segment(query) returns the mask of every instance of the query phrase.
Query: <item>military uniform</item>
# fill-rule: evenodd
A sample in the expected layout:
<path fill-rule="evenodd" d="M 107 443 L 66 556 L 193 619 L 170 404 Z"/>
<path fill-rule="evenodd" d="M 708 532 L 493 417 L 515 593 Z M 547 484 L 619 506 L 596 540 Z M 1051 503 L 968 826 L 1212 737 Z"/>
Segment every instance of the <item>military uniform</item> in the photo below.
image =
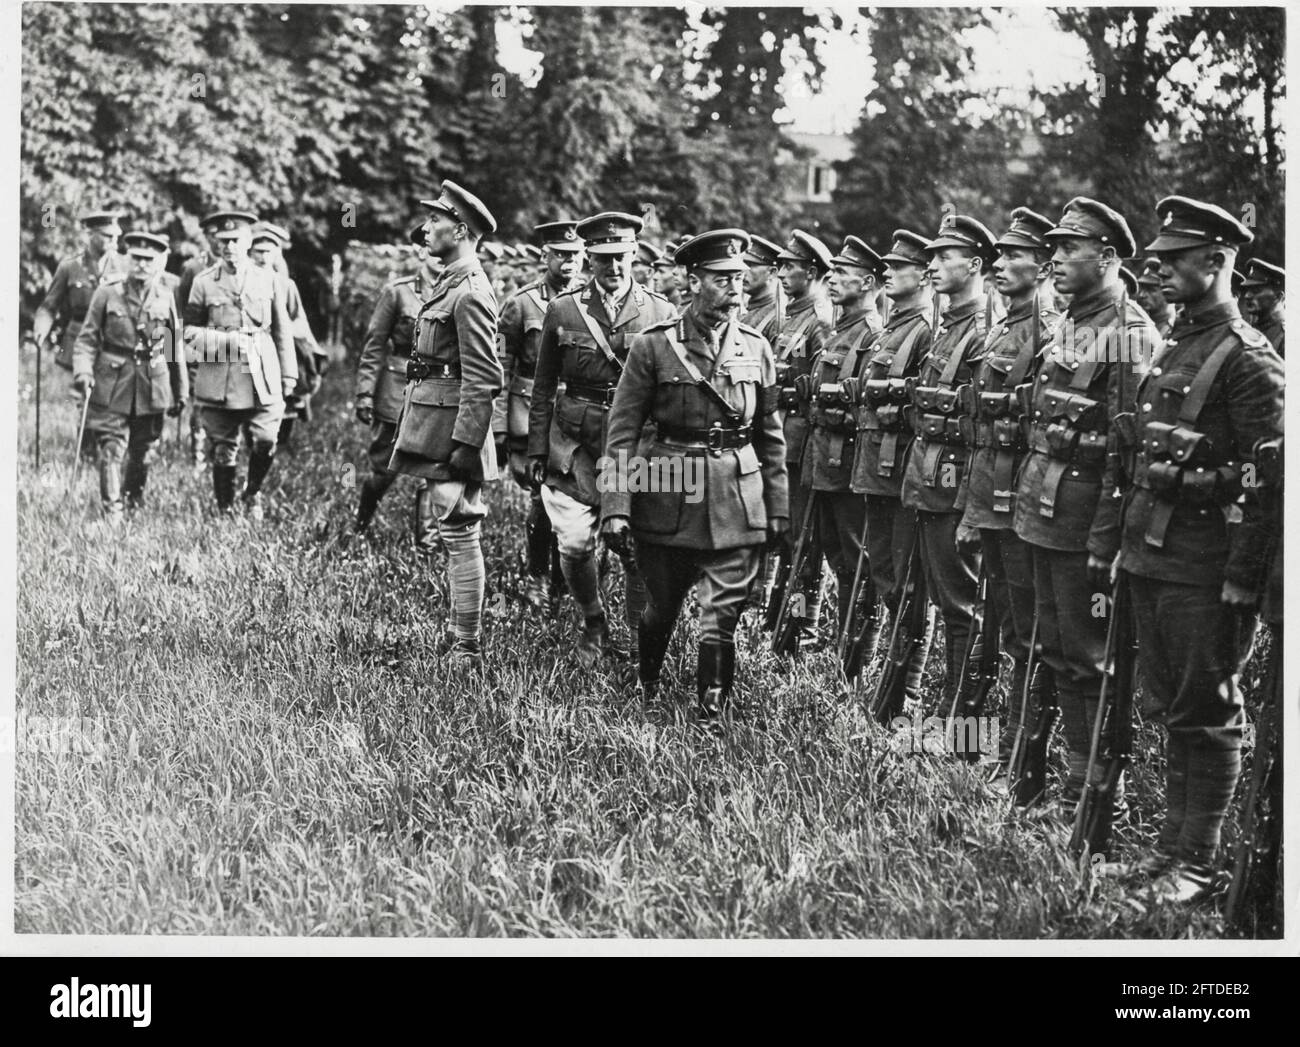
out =
<path fill-rule="evenodd" d="M 655 323 L 633 338 L 611 411 L 601 511 L 606 527 L 613 518 L 628 518 L 636 544 L 636 557 L 649 594 L 649 604 L 639 624 L 640 678 L 652 691 L 683 600 L 697 582 L 701 612 L 697 693 L 706 714 L 715 715 L 730 693 L 734 672 L 734 629 L 758 570 L 759 552 L 772 526 L 784 530 L 788 507 L 782 426 L 776 411 L 775 367 L 770 347 L 757 331 L 733 320 L 711 329 L 693 309 L 681 317 Z M 737 229 L 701 234 L 675 256 L 678 263 L 725 272 L 741 272 L 740 248 L 749 238 Z M 682 483 L 634 483 L 630 462 L 679 467 Z M 695 489 L 684 481 L 689 467 L 701 482 Z M 646 434 L 646 422 L 654 423 L 653 435 Z"/>
<path fill-rule="evenodd" d="M 786 311 L 786 295 L 780 283 L 775 277 L 770 277 L 761 291 L 747 296 L 741 318 L 743 323 L 759 331 L 770 344 L 774 346 L 785 323 Z M 774 267 L 781 252 L 780 246 L 764 238 L 755 236 L 745 257 L 751 267 L 758 266 Z"/>
<path fill-rule="evenodd" d="M 196 364 L 193 393 L 213 448 L 213 484 L 219 510 L 226 511 L 233 505 L 239 441 L 242 433 L 251 445 L 248 472 L 243 498 L 251 513 L 260 514 L 260 490 L 273 461 L 286 390 L 297 381 L 297 364 L 285 301 L 272 271 L 246 260 L 233 274 L 223 262 L 199 273 L 193 282 L 184 313 L 187 360 Z M 219 238 L 246 237 L 255 216 L 238 212 L 219 213 Z"/>
<path fill-rule="evenodd" d="M 1043 662 L 1051 668 L 1060 700 L 1069 765 L 1064 797 L 1067 811 L 1082 790 L 1091 742 L 1091 730 L 1101 684 L 1107 621 L 1097 614 L 1098 590 L 1087 569 L 1089 553 L 1110 562 L 1118 550 L 1120 511 L 1113 472 L 1106 465 L 1118 439 L 1112 420 L 1130 407 L 1140 371 L 1159 338 L 1148 316 L 1128 298 L 1118 278 L 1087 294 L 1075 294 L 1045 353 L 1029 408 L 1029 451 L 1020 473 L 1014 512 L 1015 533 L 1032 547 L 1039 645 Z M 1104 205 L 1080 197 L 1068 204 L 1057 227 L 1047 234 L 1048 240 L 1062 236 L 1094 239 L 1129 258 L 1136 250 L 1124 219 Z"/>
<path fill-rule="evenodd" d="M 109 515 L 120 515 L 125 505 L 139 506 L 162 433 L 165 412 L 180 410 L 189 394 L 186 370 L 179 357 L 180 322 L 171 290 L 156 272 L 146 281 L 114 275 L 99 285 L 92 297 L 73 350 L 73 378 L 80 383 L 93 378 L 86 425 L 96 435 L 102 505 Z M 126 237 L 129 253 L 155 261 L 167 251 L 166 238 L 134 232 Z"/>
<path fill-rule="evenodd" d="M 818 493 L 816 520 L 818 544 L 836 576 L 838 600 L 837 629 L 840 633 L 854 626 L 863 613 L 875 616 L 875 598 L 870 583 L 861 588 L 857 608 L 850 607 L 854 577 L 863 552 L 863 533 L 866 516 L 865 500 L 851 489 L 858 426 L 853 406 L 856 398 L 856 380 L 883 325 L 875 304 L 873 291 L 863 294 L 861 303 L 838 317 L 822 351 L 812 362 L 810 424 L 806 471 L 811 488 Z M 869 272 L 879 279 L 885 267 L 879 255 L 857 237 L 846 237 L 840 253 L 831 260 L 836 264 Z"/>
<path fill-rule="evenodd" d="M 1035 599 L 1032 552 L 1014 530 L 1016 479 L 1028 449 L 1020 390 L 1030 391 L 1037 374 L 1040 354 L 1050 338 L 1060 314 L 1041 308 L 1038 288 L 1030 300 L 1012 304 L 1004 318 L 988 332 L 981 359 L 975 370 L 969 408 L 974 430 L 974 449 L 959 492 L 958 503 L 963 509 L 962 526 L 979 530 L 983 565 L 989 581 L 989 613 L 999 624 L 1002 651 L 1012 659 L 1013 670 L 1008 691 L 1011 709 L 1017 709 L 1023 693 L 1035 615 Z M 1011 227 L 994 246 L 1050 252 L 1045 236 L 1055 223 L 1025 208 L 1013 211 Z M 1011 731 L 1002 732 L 1007 744 L 1004 756 L 1010 751 Z"/>
<path fill-rule="evenodd" d="M 907 416 L 912 388 L 931 347 L 931 312 L 928 306 L 918 305 L 892 309 L 879 336 L 871 343 L 857 388 L 857 436 L 850 489 L 863 495 L 867 522 L 867 558 L 874 590 L 894 614 L 897 610 L 910 556 L 919 595 L 913 603 L 909 634 L 918 637 L 908 664 L 906 692 L 916 698 L 929 645 L 930 620 L 916 545 L 916 511 L 901 504 L 904 467 L 914 436 Z M 895 230 L 890 252 L 881 258 L 887 265 L 926 267 L 928 239 L 908 230 Z"/>
<path fill-rule="evenodd" d="M 479 237 L 496 229 L 495 219 L 479 199 L 451 181 L 443 181 L 438 199 L 421 201 L 433 213 L 426 223 L 426 240 L 446 222 L 464 226 L 469 240 L 456 239 L 443 257 L 450 260 L 417 315 L 414 347 L 389 470 L 429 480 L 429 497 L 447 553 L 454 658 L 477 662 L 481 658 L 480 615 L 486 586 L 479 531 L 486 512 L 482 497 L 482 484 L 499 476 L 491 431 L 493 404 L 505 381 L 496 353 L 497 313 L 492 287 L 472 247 Z"/>
<path fill-rule="evenodd" d="M 527 542 L 526 572 L 532 585 L 538 586 L 550 570 L 554 540 L 553 531 L 538 488 L 533 486 L 528 451 L 529 428 L 533 389 L 541 335 L 548 305 L 557 295 L 577 290 L 574 286 L 555 289 L 547 278 L 523 286 L 503 307 L 499 329 L 500 353 L 506 377 L 506 437 L 511 473 L 517 484 L 530 492 L 530 509 L 526 524 Z M 582 249 L 573 222 L 560 221 L 536 225 L 535 232 L 542 237 L 548 250 L 574 254 Z"/>
<path fill-rule="evenodd" d="M 1278 298 L 1264 315 L 1255 318 L 1256 325 L 1280 356 L 1284 356 L 1284 329 L 1285 311 L 1282 296 L 1286 274 L 1282 268 L 1258 259 L 1251 260 L 1241 282 L 1241 290 L 1247 294 L 1265 287 L 1274 289 Z"/>
<path fill-rule="evenodd" d="M 812 361 L 823 349 L 832 329 L 833 309 L 816 283 L 806 293 L 786 304 L 784 321 L 773 346 L 780 392 L 778 402 L 783 419 L 791 517 L 795 528 L 802 527 L 812 490 L 804 471 L 811 410 L 810 386 Z M 803 616 L 797 616 L 803 641 L 813 640 L 819 618 L 823 555 L 814 526 L 798 586 L 805 596 Z M 793 230 L 788 244 L 777 257 L 776 261 L 815 269 L 821 279 L 831 268 L 831 252 L 819 240 L 800 230 Z"/>
<path fill-rule="evenodd" d="M 126 267 L 123 256 L 114 252 L 107 252 L 97 260 L 90 259 L 86 252 L 62 260 L 57 267 L 49 289 L 39 308 L 48 312 L 63 328 L 55 363 L 66 370 L 72 370 L 73 349 L 94 292 L 105 280 L 125 277 Z"/>
<path fill-rule="evenodd" d="M 632 282 L 611 318 L 600 287 L 594 279 L 580 289 L 557 296 L 548 304 L 539 343 L 529 422 L 528 457 L 546 464 L 541 496 L 556 536 L 564 577 L 587 622 L 584 628 L 583 653 L 586 658 L 608 643 L 604 614 L 594 582 L 594 556 L 600 499 L 597 483 L 598 464 L 605 452 L 608 411 L 625 364 L 630 337 L 676 314 L 668 300 Z M 589 253 L 602 253 L 609 247 L 625 253 L 633 249 L 642 220 L 631 215 L 603 214 L 578 222 L 577 233 L 586 240 Z M 643 599 L 638 578 L 629 572 L 627 594 L 629 626 L 635 628 Z M 557 393 L 558 382 L 564 382 L 564 391 Z"/>
<path fill-rule="evenodd" d="M 987 327 L 987 299 L 979 296 L 946 309 L 933 333 L 930 351 L 920 368 L 912 396 L 913 425 L 916 437 L 907 458 L 902 489 L 902 506 L 917 510 L 920 558 L 927 589 L 945 624 L 945 685 L 942 700 L 945 711 L 958 680 L 969 637 L 977 591 L 977 557 L 955 541 L 961 513 L 956 500 L 973 449 L 966 405 L 971 401 L 974 370 L 983 356 Z M 938 237 L 925 246 L 930 254 L 951 247 L 963 248 L 989 261 L 993 252 L 993 235 L 981 224 L 967 216 L 949 215 L 942 221 Z"/>
<path fill-rule="evenodd" d="M 371 438 L 367 453 L 372 472 L 361 485 L 356 524 L 358 531 L 364 531 L 368 527 L 380 501 L 398 476 L 389 469 L 402 406 L 408 366 L 415 341 L 416 320 L 423 301 L 433 292 L 421 273 L 389 282 L 381 292 L 370 319 L 357 368 L 355 391 L 355 400 L 358 410 L 371 412 L 370 429 Z M 417 547 L 426 552 L 434 549 L 437 524 L 429 498 L 427 484 L 422 482 L 416 492 L 414 516 L 414 535 Z M 422 226 L 411 232 L 423 241 Z"/>
<path fill-rule="evenodd" d="M 1269 567 L 1271 525 L 1258 499 L 1241 497 L 1255 483 L 1253 452 L 1258 443 L 1279 438 L 1283 429 L 1284 366 L 1264 335 L 1243 321 L 1234 300 L 1213 300 L 1214 287 L 1204 300 L 1185 302 L 1181 318 L 1136 391 L 1139 442 L 1133 480 L 1125 501 L 1119 566 L 1131 591 L 1147 712 L 1169 731 L 1166 818 L 1156 847 L 1208 883 L 1210 866 L 1239 775 L 1243 702 L 1236 680 L 1250 651 L 1256 620 L 1248 605 L 1234 606 L 1220 599 L 1226 581 L 1249 597 L 1260 591 Z M 1145 250 L 1166 254 L 1216 243 L 1232 250 L 1251 241 L 1251 233 L 1225 210 L 1179 196 L 1160 201 L 1161 233 Z"/>
<path fill-rule="evenodd" d="M 210 249 L 201 252 L 186 262 L 181 271 L 174 291 L 178 313 L 183 317 L 195 279 L 200 273 L 220 263 L 220 257 Z M 189 413 L 190 447 L 192 462 L 197 466 L 205 462 L 212 450 L 205 446 L 201 408 L 196 404 Z M 218 226 L 214 219 L 220 212 L 215 215 L 208 215 L 201 222 L 201 230 L 210 239 L 214 237 Z M 194 386 L 196 375 L 195 365 L 187 364 L 190 386 Z"/>

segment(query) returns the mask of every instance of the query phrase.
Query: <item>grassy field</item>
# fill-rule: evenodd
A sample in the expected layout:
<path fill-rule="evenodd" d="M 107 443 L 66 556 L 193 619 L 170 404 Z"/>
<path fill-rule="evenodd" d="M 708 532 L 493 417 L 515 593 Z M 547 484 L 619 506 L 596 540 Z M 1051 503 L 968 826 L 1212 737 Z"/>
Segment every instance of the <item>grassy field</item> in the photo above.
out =
<path fill-rule="evenodd" d="M 448 612 L 442 556 L 426 564 L 411 553 L 407 482 L 389 492 L 371 544 L 339 542 L 352 516 L 364 442 L 349 407 L 350 375 L 338 367 L 327 378 L 315 424 L 299 432 L 297 454 L 277 461 L 264 523 L 216 519 L 207 476 L 192 476 L 170 425 L 146 510 L 116 534 L 100 524 L 93 470 L 65 497 L 76 417 L 47 359 L 44 473 L 31 468 L 31 359 L 21 369 L 18 514 L 17 691 L 20 717 L 81 717 L 98 732 L 88 752 L 19 751 L 16 764 L 16 929 L 20 932 L 297 935 L 818 936 L 889 938 L 1202 938 L 1224 934 L 1214 906 L 1188 911 L 1159 907 L 1082 876 L 1069 859 L 1060 827 L 1014 815 L 982 785 L 980 772 L 949 757 L 899 753 L 857 702 L 838 696 L 830 653 L 791 666 L 768 655 L 752 621 L 741 624 L 738 716 L 724 731 L 705 729 L 692 716 L 694 623 L 678 629 L 663 695 L 648 709 L 603 673 L 582 671 L 571 651 L 572 604 L 553 622 L 517 601 L 524 496 L 506 484 L 493 485 L 487 536 L 489 607 L 482 678 L 457 678 L 436 656 Z M 1163 769 L 1156 731 L 1142 727 L 1130 790 L 1136 814 L 1121 836 L 1130 845 L 1152 839 Z"/>

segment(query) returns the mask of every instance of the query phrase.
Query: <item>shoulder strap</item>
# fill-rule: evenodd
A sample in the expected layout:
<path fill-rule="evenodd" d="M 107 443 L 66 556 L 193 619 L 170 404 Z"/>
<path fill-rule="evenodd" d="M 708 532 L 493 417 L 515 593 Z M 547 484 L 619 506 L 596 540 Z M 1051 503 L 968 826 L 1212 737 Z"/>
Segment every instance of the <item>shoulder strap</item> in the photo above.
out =
<path fill-rule="evenodd" d="M 1031 329 L 1029 343 L 1031 347 L 1030 353 L 1026 354 L 1023 345 L 1017 358 L 1008 372 L 1007 381 L 1008 386 L 1016 386 L 1023 383 L 1031 367 L 1041 351 L 1041 317 L 1039 292 L 1035 290 L 1032 301 L 1030 316 Z"/>
<path fill-rule="evenodd" d="M 902 344 L 895 354 L 888 373 L 888 377 L 895 378 L 902 377 L 911 361 L 911 355 L 922 333 L 929 329 L 923 316 L 918 315 L 915 320 Z"/>
<path fill-rule="evenodd" d="M 938 379 L 938 385 L 945 387 L 951 386 L 970 346 L 979 336 L 978 324 L 972 323 L 971 329 L 962 337 L 961 341 L 954 349 L 945 363 L 944 368 Z"/>
<path fill-rule="evenodd" d="M 735 407 L 729 403 L 705 377 L 690 359 L 678 335 L 677 323 L 661 329 L 670 347 L 692 380 L 705 394 L 710 396 L 724 411 L 727 415 L 734 418 L 739 413 Z M 720 340 L 720 346 L 729 343 L 733 334 L 732 324 L 729 322 Z"/>
<path fill-rule="evenodd" d="M 1179 413 L 1179 423 L 1190 426 L 1195 424 L 1208 399 L 1213 384 L 1236 344 L 1237 335 L 1233 332 L 1225 336 L 1216 346 L 1197 373 L 1185 398 Z"/>
<path fill-rule="evenodd" d="M 623 369 L 623 363 L 617 357 L 603 331 L 586 310 L 579 303 L 575 303 L 581 318 L 604 355 L 616 370 L 621 373 Z"/>

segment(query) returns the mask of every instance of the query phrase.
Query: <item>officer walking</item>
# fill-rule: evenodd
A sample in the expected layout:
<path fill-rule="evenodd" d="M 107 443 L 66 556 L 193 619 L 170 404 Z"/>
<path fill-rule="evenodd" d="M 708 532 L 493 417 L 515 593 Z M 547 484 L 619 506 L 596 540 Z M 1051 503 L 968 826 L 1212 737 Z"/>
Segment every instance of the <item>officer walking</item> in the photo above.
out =
<path fill-rule="evenodd" d="M 216 220 L 222 212 L 214 212 L 201 220 L 201 229 L 207 241 L 207 249 L 189 259 L 182 268 L 177 284 L 174 290 L 178 312 L 183 318 L 193 283 L 199 273 L 219 263 L 222 257 L 221 240 L 216 236 L 220 223 Z M 200 405 L 196 404 L 189 411 L 190 452 L 191 462 L 197 471 L 206 463 L 208 455 L 203 435 L 202 412 Z M 194 364 L 187 364 L 191 388 L 195 385 L 196 371 Z"/>
<path fill-rule="evenodd" d="M 180 324 L 173 294 L 159 276 L 169 243 L 164 236 L 134 231 L 124 237 L 131 268 L 126 276 L 111 274 L 95 289 L 73 348 L 73 383 L 81 395 L 90 397 L 86 426 L 97 442 L 101 501 L 106 518 L 115 525 L 122 520 L 124 509 L 141 507 L 149 469 L 156 457 L 165 416 L 178 415 L 189 396 L 187 371 L 180 357 Z"/>
<path fill-rule="evenodd" d="M 516 483 L 530 493 L 530 508 L 526 523 L 525 597 L 533 606 L 544 606 L 553 596 L 548 592 L 555 538 L 539 489 L 532 483 L 532 464 L 528 456 L 528 430 L 539 347 L 547 306 L 557 296 L 576 289 L 582 248 L 574 222 L 561 220 L 536 225 L 533 230 L 543 244 L 544 278 L 526 285 L 503 305 L 499 328 L 500 352 L 506 380 L 507 441 L 510 472 Z"/>
<path fill-rule="evenodd" d="M 1062 793 L 1062 814 L 1072 819 L 1085 779 L 1104 661 L 1107 619 L 1097 613 L 1110 590 L 1109 571 L 1119 547 L 1120 512 L 1114 470 L 1106 468 L 1117 437 L 1116 417 L 1131 411 L 1137 379 L 1159 337 L 1150 319 L 1125 293 L 1119 271 L 1122 258 L 1134 256 L 1136 246 L 1125 218 L 1106 205 L 1082 196 L 1067 203 L 1058 224 L 1043 237 L 1053 245 L 1053 281 L 1057 291 L 1071 296 L 1069 307 L 1056 329 L 1041 364 L 1030 407 L 1029 451 L 1021 470 L 1014 509 L 1015 533 L 1031 546 L 1039 644 L 1042 660 L 1052 671 L 1059 696 L 1069 771 Z"/>
<path fill-rule="evenodd" d="M 757 574 L 760 548 L 784 539 L 789 526 L 782 426 L 776 410 L 775 366 L 770 348 L 758 332 L 733 319 L 739 305 L 749 236 L 738 229 L 703 232 L 675 253 L 675 261 L 687 269 L 692 302 L 684 315 L 653 324 L 633 339 L 611 412 L 601 511 L 605 541 L 624 557 L 630 553 L 629 536 L 635 538 L 635 554 L 650 600 L 639 624 L 639 677 L 647 699 L 656 693 L 665 652 L 682 604 L 690 588 L 697 584 L 701 614 L 696 696 L 703 716 L 716 717 L 726 704 L 734 681 L 736 624 Z M 704 480 L 695 490 L 685 483 L 631 486 L 632 463 Z M 647 421 L 655 423 L 654 438 L 642 440 Z"/>
<path fill-rule="evenodd" d="M 270 270 L 253 265 L 248 256 L 256 216 L 245 212 L 228 211 L 209 216 L 222 247 L 222 262 L 200 272 L 194 279 L 184 312 L 187 359 L 197 363 L 193 394 L 203 413 L 203 424 L 213 449 L 213 486 L 219 512 L 227 513 L 233 508 L 240 438 L 242 433 L 250 448 L 248 472 L 242 500 L 251 519 L 263 517 L 260 490 L 273 462 L 285 398 L 292 394 L 297 381 L 297 363 L 284 296 Z"/>
<path fill-rule="evenodd" d="M 1154 889 L 1164 899 L 1187 904 L 1209 894 L 1215 855 L 1240 772 L 1244 704 L 1237 684 L 1256 630 L 1256 600 L 1268 570 L 1270 525 L 1257 498 L 1242 499 L 1245 484 L 1256 484 L 1254 450 L 1260 442 L 1277 440 L 1283 433 L 1284 365 L 1263 334 L 1243 321 L 1230 292 L 1231 275 L 1238 250 L 1252 241 L 1252 232 L 1221 207 L 1173 195 L 1156 205 L 1161 231 L 1146 250 L 1156 254 L 1164 294 L 1182 307 L 1180 318 L 1136 393 L 1137 417 L 1141 426 L 1136 467 L 1126 501 L 1118 565 L 1132 597 L 1140 666 L 1149 712 L 1168 729 L 1165 820 L 1154 851 L 1122 870 L 1134 875 L 1160 874 Z"/>
<path fill-rule="evenodd" d="M 883 328 L 875 297 L 886 266 L 880 256 L 857 236 L 847 236 L 839 254 L 833 256 L 829 285 L 829 299 L 838 309 L 838 318 L 819 355 L 812 362 L 810 428 L 805 470 L 811 489 L 817 493 L 816 526 L 817 543 L 836 576 L 838 600 L 837 633 L 855 635 L 859 618 L 875 615 L 875 595 L 870 585 L 861 586 L 856 608 L 850 605 L 854 578 L 861 560 L 866 506 L 862 495 L 850 490 L 858 426 L 853 406 L 856 396 L 856 379 L 874 341 Z M 848 675 L 856 666 L 845 666 Z"/>
<path fill-rule="evenodd" d="M 745 296 L 742 314 L 742 322 L 760 332 L 770 345 L 774 345 L 785 322 L 786 296 L 780 281 L 775 278 L 777 259 L 781 253 L 781 247 L 769 240 L 751 234 L 751 245 L 744 258 L 748 266 L 745 278 Z"/>
<path fill-rule="evenodd" d="M 931 624 L 917 548 L 916 510 L 901 504 L 904 465 L 914 437 L 905 413 L 911 404 L 910 391 L 930 350 L 932 313 L 926 237 L 905 229 L 893 231 L 891 248 L 884 256 L 884 289 L 892 308 L 879 336 L 868 347 L 869 358 L 860 372 L 858 391 L 858 429 L 850 490 L 863 495 L 867 520 L 867 557 L 873 588 L 894 616 L 901 610 L 903 584 L 911 563 L 917 597 L 910 603 L 909 635 L 916 638 L 911 646 L 905 675 L 904 697 L 911 702 L 919 701 L 922 671 L 928 654 Z"/>
<path fill-rule="evenodd" d="M 1008 707 L 1017 711 L 1023 696 L 1036 610 L 1031 549 L 1014 533 L 1015 481 L 1027 450 L 1020 390 L 1029 391 L 1036 376 L 1041 350 L 1047 345 L 1060 314 L 1043 306 L 1043 289 L 1052 272 L 1051 247 L 1045 236 L 1054 226 L 1053 221 L 1023 206 L 1012 211 L 1010 227 L 995 244 L 999 255 L 993 264 L 993 284 L 1008 306 L 1005 317 L 989 331 L 973 383 L 974 448 L 957 501 L 963 508 L 958 540 L 979 545 L 989 584 L 988 620 L 998 622 L 1002 649 L 1013 661 Z M 1050 674 L 1039 671 L 1034 682 L 1033 709 L 1041 702 L 1044 689 L 1051 687 Z M 1000 764 L 1009 758 L 1013 732 L 1003 731 Z"/>
<path fill-rule="evenodd" d="M 1285 272 L 1282 268 L 1259 259 L 1253 259 L 1248 265 L 1240 286 L 1254 317 L 1254 322 L 1280 356 L 1284 356 L 1284 294 Z"/>
<path fill-rule="evenodd" d="M 533 476 L 556 536 L 564 579 L 584 618 L 578 657 L 589 667 L 604 653 L 614 653 L 600 593 L 594 552 L 599 522 L 600 493 L 597 486 L 598 463 L 605 453 L 607 414 L 624 368 L 629 337 L 675 314 L 668 301 L 631 280 L 631 263 L 643 220 L 627 213 L 604 212 L 578 222 L 575 232 L 584 242 L 593 275 L 591 281 L 578 290 L 555 296 L 547 307 L 540 339 L 530 415 L 528 453 L 533 462 Z M 644 587 L 634 571 L 627 571 L 626 610 L 629 627 L 634 633 L 644 601 Z M 565 390 L 557 395 L 557 382 L 565 382 Z"/>
<path fill-rule="evenodd" d="M 43 346 L 56 322 L 62 326 L 62 333 L 55 359 L 57 365 L 67 371 L 73 369 L 73 349 L 92 297 L 99 284 L 110 276 L 125 275 L 128 269 L 125 259 L 117 252 L 118 239 L 121 235 L 120 219 L 124 213 L 119 211 L 94 211 L 83 213 L 79 220 L 84 230 L 84 245 L 81 253 L 64 258 L 58 263 L 50 286 L 33 319 L 32 336 L 38 350 Z M 96 453 L 94 440 L 88 425 L 78 452 L 85 458 L 94 458 Z"/>
<path fill-rule="evenodd" d="M 920 556 L 927 589 L 945 624 L 945 685 L 941 696 L 945 713 L 953 697 L 967 645 L 977 593 L 978 551 L 956 541 L 961 514 L 956 502 L 971 451 L 965 422 L 974 370 L 984 354 L 988 304 L 982 291 L 983 277 L 995 254 L 994 237 L 984 225 L 969 216 L 949 214 L 942 220 L 937 237 L 927 243 L 928 269 L 935 293 L 947 295 L 948 305 L 934 331 L 931 349 L 920 369 L 913 395 L 915 441 L 908 456 L 902 488 L 902 505 L 917 511 Z"/>
<path fill-rule="evenodd" d="M 356 419 L 370 428 L 371 438 L 367 453 L 372 472 L 360 485 L 355 529 L 358 534 L 368 531 L 379 503 L 398 476 L 389 469 L 401 409 L 408 365 L 414 347 L 416 322 L 422 303 L 431 296 L 441 268 L 437 259 L 426 249 L 423 221 L 410 230 L 407 237 L 416 248 L 420 265 L 416 273 L 385 284 L 370 318 L 357 367 L 354 401 Z M 421 481 L 416 491 L 413 516 L 415 545 L 419 552 L 429 554 L 437 549 L 437 522 L 427 482 Z"/>
<path fill-rule="evenodd" d="M 807 392 L 812 361 L 820 353 L 831 330 L 834 309 L 826 299 L 823 284 L 831 268 L 832 253 L 819 239 L 795 228 L 786 247 L 777 255 L 778 277 L 787 298 L 785 321 L 772 348 L 775 356 L 786 447 L 790 510 L 794 527 L 802 527 L 811 491 L 803 471 L 811 402 Z M 803 613 L 794 615 L 800 623 L 799 631 L 791 633 L 793 647 L 779 653 L 796 653 L 801 642 L 813 645 L 820 615 L 822 569 L 822 551 L 815 539 L 814 529 L 797 587 L 801 593 Z M 774 579 L 767 579 L 765 587 L 769 589 Z M 796 588 L 794 578 L 790 584 L 791 592 Z"/>
<path fill-rule="evenodd" d="M 424 225 L 424 246 L 446 266 L 417 316 L 415 343 L 389 470 L 426 479 L 431 503 L 447 553 L 452 641 L 449 654 L 454 663 L 470 666 L 481 664 L 481 611 L 485 593 L 484 565 L 479 530 L 487 512 L 482 496 L 482 484 L 498 478 L 495 447 L 491 437 L 492 405 L 503 386 L 503 372 L 496 354 L 497 324 L 496 299 L 475 251 L 482 236 L 496 230 L 496 221 L 481 200 L 451 181 L 443 181 L 439 198 L 420 202 L 431 211 Z"/>

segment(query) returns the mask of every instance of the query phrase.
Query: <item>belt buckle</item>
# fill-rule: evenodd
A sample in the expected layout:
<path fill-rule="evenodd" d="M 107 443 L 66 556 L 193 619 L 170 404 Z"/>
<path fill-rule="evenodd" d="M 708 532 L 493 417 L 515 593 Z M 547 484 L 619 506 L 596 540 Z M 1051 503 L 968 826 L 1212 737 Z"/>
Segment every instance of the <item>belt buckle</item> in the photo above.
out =
<path fill-rule="evenodd" d="M 724 432 L 720 422 L 714 422 L 707 432 L 705 441 L 708 452 L 715 457 L 720 457 L 723 448 L 724 438 Z"/>
<path fill-rule="evenodd" d="M 616 383 L 606 388 L 604 395 L 604 406 L 607 408 L 612 407 L 617 387 Z"/>

